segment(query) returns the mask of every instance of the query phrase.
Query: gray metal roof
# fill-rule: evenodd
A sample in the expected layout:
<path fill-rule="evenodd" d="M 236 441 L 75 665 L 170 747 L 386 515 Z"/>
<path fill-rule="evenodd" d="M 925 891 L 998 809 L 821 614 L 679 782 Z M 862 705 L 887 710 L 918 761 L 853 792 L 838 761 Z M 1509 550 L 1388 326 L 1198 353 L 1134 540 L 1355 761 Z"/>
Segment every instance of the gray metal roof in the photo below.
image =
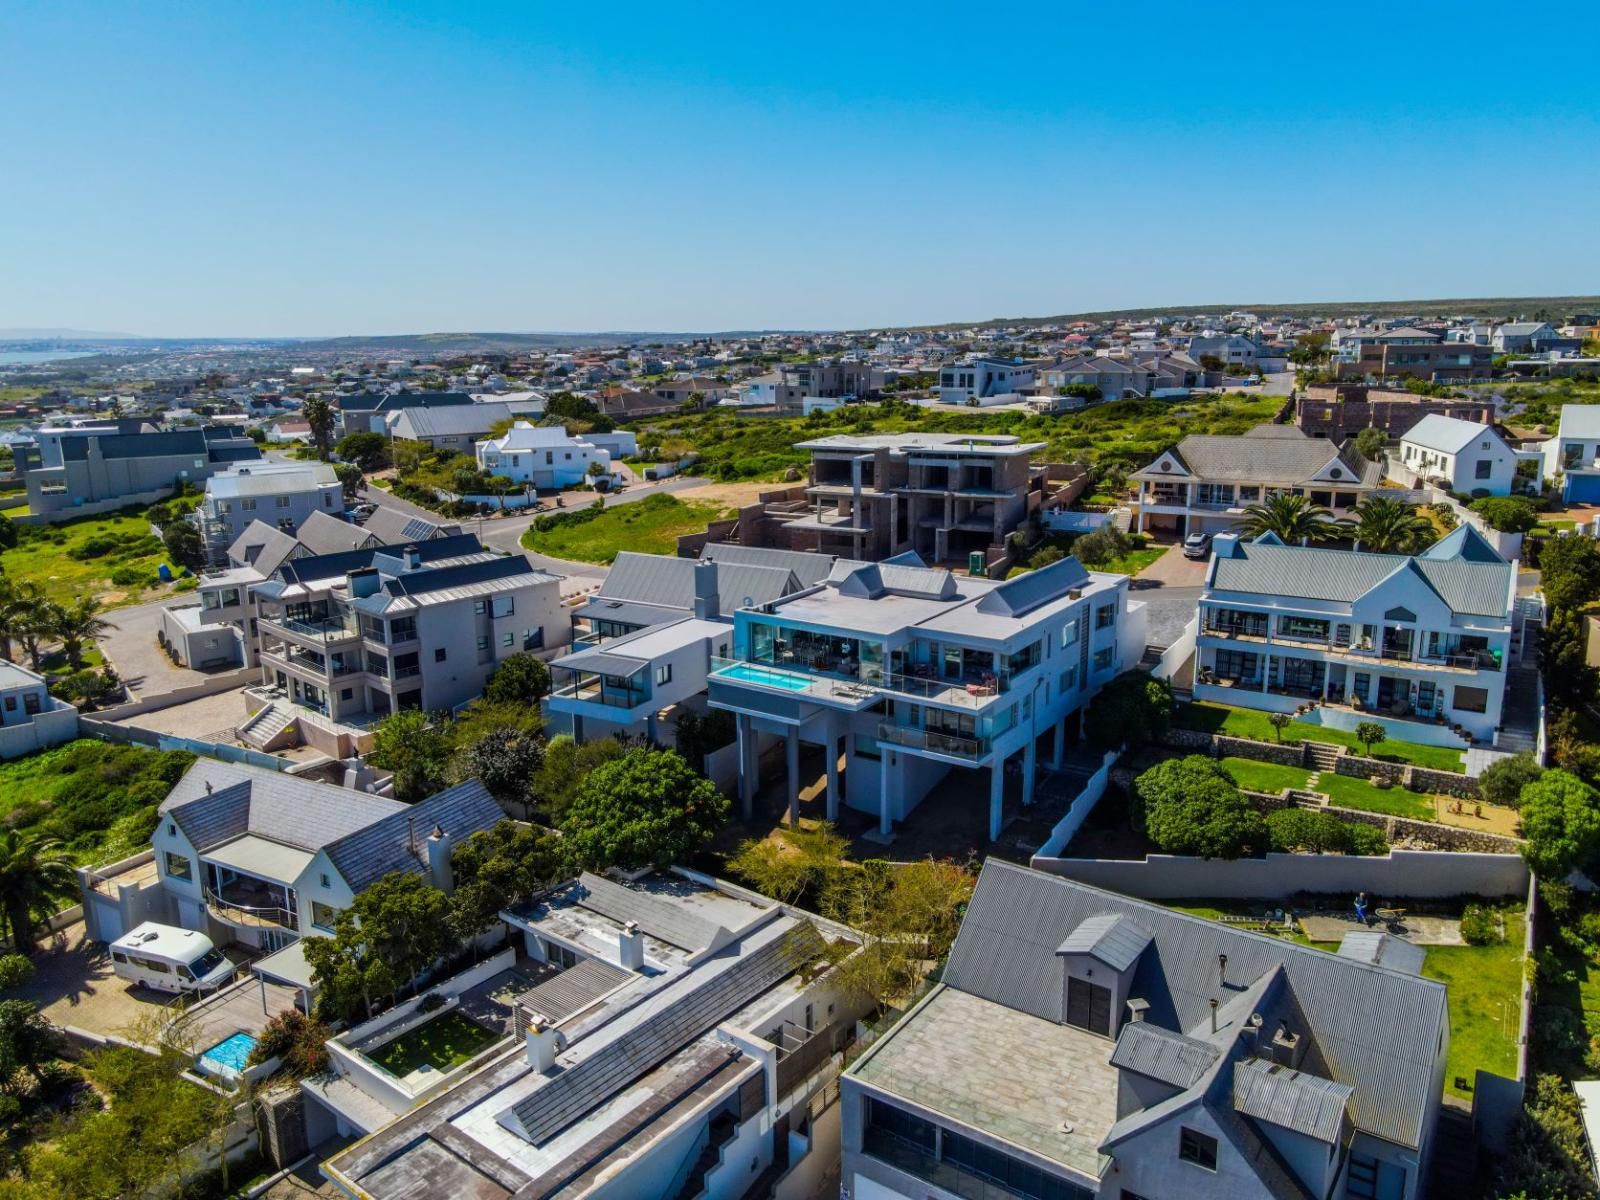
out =
<path fill-rule="evenodd" d="M 329 858 L 354 893 L 359 892 L 384 875 L 394 871 L 422 871 L 426 866 L 425 840 L 436 825 L 457 841 L 490 828 L 504 818 L 503 812 L 478 779 L 472 779 L 410 806 L 406 805 L 326 846 Z"/>
<path fill-rule="evenodd" d="M 1072 588 L 1080 587 L 1089 580 L 1088 572 L 1076 558 L 1068 556 L 1042 568 L 1027 572 L 1003 583 L 980 598 L 975 606 L 981 611 L 1002 613 L 1015 618 L 1062 597 Z"/>
<path fill-rule="evenodd" d="M 1310 1042 L 1304 1065 L 1355 1088 L 1351 1113 L 1359 1128 L 1401 1145 L 1418 1147 L 1433 1094 L 1433 1059 L 1446 1020 L 1443 984 L 1254 934 L 993 859 L 984 867 L 943 978 L 948 985 L 1056 1022 L 1064 1017 L 1063 963 L 1056 952 L 1064 937 L 1090 917 L 1123 913 L 1151 933 L 1152 946 L 1134 971 L 1128 995 L 1148 1001 L 1147 1021 L 1192 1035 L 1209 1022 L 1212 999 L 1265 1004 L 1249 985 L 1280 968 L 1285 994 L 1271 1001 Z M 1224 979 L 1218 954 L 1228 955 Z M 1221 1012 L 1230 1021 L 1238 1018 L 1225 1007 Z"/>
<path fill-rule="evenodd" d="M 1415 444 L 1434 451 L 1452 454 L 1458 453 L 1473 441 L 1488 436 L 1495 436 L 1486 424 L 1463 420 L 1435 413 L 1426 416 L 1401 436 L 1401 441 Z"/>
<path fill-rule="evenodd" d="M 462 532 L 460 524 L 435 522 L 412 515 L 402 510 L 380 504 L 364 523 L 362 529 L 380 544 L 396 544 L 422 542 L 440 537 L 456 535 Z"/>
<path fill-rule="evenodd" d="M 1331 1143 L 1339 1141 L 1346 1110 L 1354 1090 L 1348 1085 L 1285 1067 L 1260 1058 L 1252 1058 L 1235 1063 L 1233 1070 L 1233 1101 L 1235 1109 L 1242 1114 Z"/>
<path fill-rule="evenodd" d="M 1123 1026 L 1110 1061 L 1114 1065 L 1183 1089 L 1191 1088 L 1216 1061 L 1220 1053 L 1216 1046 L 1144 1021 L 1132 1021 Z"/>
<path fill-rule="evenodd" d="M 1310 481 L 1330 466 L 1342 472 L 1342 481 L 1376 486 L 1383 476 L 1379 465 L 1345 452 L 1326 439 L 1286 435 L 1280 431 L 1286 427 L 1274 427 L 1270 436 L 1188 435 L 1166 454 L 1174 456 L 1194 475 L 1205 480 L 1251 483 L 1288 481 L 1297 483 Z M 1147 466 L 1139 474 L 1151 471 Z"/>
<path fill-rule="evenodd" d="M 1088 954 L 1120 973 L 1133 965 L 1150 942 L 1150 934 L 1127 916 L 1120 914 L 1103 914 L 1085 918 L 1057 948 L 1057 954 Z"/>
<path fill-rule="evenodd" d="M 549 1023 L 558 1024 L 633 977 L 631 972 L 598 958 L 587 958 L 522 994 L 516 1002 L 530 1014 L 538 1014 Z"/>
<path fill-rule="evenodd" d="M 396 432 L 406 428 L 415 437 L 460 436 L 486 436 L 496 423 L 512 420 L 513 414 L 511 407 L 500 403 L 472 403 L 465 405 L 419 407 L 407 406 L 393 422 Z"/>
<path fill-rule="evenodd" d="M 960 598 L 954 575 L 948 569 L 905 566 L 883 562 L 858 564 L 837 579 L 839 594 L 871 598 L 892 594 L 939 600 Z M 830 572 L 830 578 L 836 577 L 838 572 Z"/>
<path fill-rule="evenodd" d="M 175 820 L 197 849 L 204 850 L 248 833 L 313 852 L 389 816 L 411 810 L 397 801 L 274 771 L 200 757 L 189 769 L 161 803 L 161 811 Z"/>
<path fill-rule="evenodd" d="M 644 932 L 660 940 L 690 951 L 700 951 L 724 944 L 729 940 L 730 932 L 721 926 L 697 916 L 683 907 L 585 871 L 571 894 L 576 902 L 621 924 L 633 921 Z"/>
<path fill-rule="evenodd" d="M 664 607 L 653 604 L 606 598 L 601 594 L 589 599 L 574 612 L 575 617 L 593 620 L 604 620 L 643 627 L 674 622 L 684 619 L 687 609 L 675 607 Z"/>
<path fill-rule="evenodd" d="M 294 537 L 312 556 L 321 556 L 366 547 L 377 541 L 361 526 L 329 513 L 316 511 L 299 524 Z"/>
<path fill-rule="evenodd" d="M 762 547 L 745 546 L 731 543 L 709 543 L 701 550 L 700 561 L 715 561 L 722 567 L 738 565 L 764 567 L 791 572 L 803 587 L 810 587 L 826 579 L 836 556 L 827 554 Z"/>
<path fill-rule="evenodd" d="M 648 660 L 612 653 L 602 649 L 587 649 L 553 660 L 552 665 L 558 667 L 620 677 L 628 677 L 648 666 Z"/>
<path fill-rule="evenodd" d="M 281 563 L 291 556 L 300 545 L 296 537 L 256 519 L 251 522 L 228 549 L 227 554 L 230 562 L 254 566 L 264 575 L 271 575 Z"/>
<path fill-rule="evenodd" d="M 1465 556 L 1465 548 L 1473 543 L 1466 538 L 1457 543 L 1464 556 L 1454 558 L 1418 557 L 1241 541 L 1229 548 L 1219 548 L 1209 582 L 1210 590 L 1243 592 L 1353 603 L 1398 572 L 1410 571 L 1455 613 L 1499 617 L 1508 613 L 1512 567 L 1502 560 L 1488 562 Z"/>
<path fill-rule="evenodd" d="M 598 598 L 641 602 L 689 611 L 693 607 L 695 559 L 623 551 L 618 554 L 598 594 Z M 758 607 L 798 590 L 802 587 L 789 569 L 742 563 L 726 563 L 713 559 L 717 564 L 717 590 L 721 609 L 727 613 L 747 604 Z"/>
<path fill-rule="evenodd" d="M 1426 953 L 1422 948 L 1380 930 L 1362 930 L 1347 933 L 1340 942 L 1337 953 L 1344 957 L 1414 975 L 1420 974 Z"/>

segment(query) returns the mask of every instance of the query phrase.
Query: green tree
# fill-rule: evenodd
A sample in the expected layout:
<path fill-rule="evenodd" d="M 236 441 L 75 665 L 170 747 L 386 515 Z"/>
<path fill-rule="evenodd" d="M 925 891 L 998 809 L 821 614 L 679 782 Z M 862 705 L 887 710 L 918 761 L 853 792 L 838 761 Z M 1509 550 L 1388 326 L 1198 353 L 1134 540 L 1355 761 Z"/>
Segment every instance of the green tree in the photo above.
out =
<path fill-rule="evenodd" d="M 1522 788 L 1520 816 L 1525 840 L 1521 851 L 1529 864 L 1542 878 L 1557 880 L 1590 862 L 1600 848 L 1600 793 L 1577 777 L 1563 770 L 1553 768 Z"/>
<path fill-rule="evenodd" d="M 1104 688 L 1088 707 L 1085 722 L 1085 733 L 1090 745 L 1097 749 L 1108 750 L 1125 745 L 1131 748 L 1149 744 L 1160 739 L 1170 726 L 1175 704 L 1170 681 L 1154 679 L 1140 672 L 1131 672 L 1115 679 Z"/>
<path fill-rule="evenodd" d="M 1374 427 L 1368 427 L 1357 434 L 1354 440 L 1355 449 L 1369 462 L 1376 462 L 1382 457 L 1386 444 L 1386 438 L 1383 432 Z"/>
<path fill-rule="evenodd" d="M 1551 608 L 1564 612 L 1574 612 L 1600 598 L 1600 545 L 1592 538 L 1580 536 L 1562 536 L 1548 539 L 1541 545 L 1539 555 L 1540 585 Z"/>
<path fill-rule="evenodd" d="M 1532 503 L 1524 497 L 1507 496 L 1503 497 L 1484 497 L 1471 502 L 1467 507 L 1479 515 L 1493 530 L 1503 533 L 1526 533 L 1538 524 L 1537 512 Z"/>
<path fill-rule="evenodd" d="M 1361 549 L 1381 553 L 1416 554 L 1436 540 L 1435 528 L 1428 519 L 1419 515 L 1414 507 L 1396 500 L 1379 497 L 1360 503 L 1355 510 L 1357 519 L 1354 536 Z"/>
<path fill-rule="evenodd" d="M 820 908 L 822 899 L 835 884 L 838 873 L 852 868 L 845 866 L 850 842 L 825 821 L 819 825 L 777 829 L 767 837 L 747 839 L 728 862 L 728 869 L 752 888 L 783 903 L 814 909 Z"/>
<path fill-rule="evenodd" d="M 589 774 L 601 765 L 621 758 L 627 749 L 618 739 L 610 737 L 578 743 L 569 735 L 561 734 L 546 742 L 543 763 L 535 774 L 533 790 L 534 803 L 547 815 L 558 821 L 577 795 L 578 788 Z"/>
<path fill-rule="evenodd" d="M 1383 725 L 1376 722 L 1364 722 L 1359 722 L 1354 732 L 1357 740 L 1361 742 L 1370 758 L 1373 745 L 1380 744 L 1386 740 L 1386 731 Z"/>
<path fill-rule="evenodd" d="M 898 865 L 871 859 L 859 868 L 837 872 L 822 902 L 824 914 L 861 932 L 864 938 L 861 948 L 836 964 L 836 986 L 857 1001 L 880 1005 L 906 1001 L 929 971 L 948 957 L 976 879 L 968 866 L 930 858 Z"/>
<path fill-rule="evenodd" d="M 262 1030 L 250 1055 L 250 1064 L 255 1065 L 276 1058 L 281 1059 L 282 1069 L 290 1078 L 296 1079 L 325 1074 L 329 1069 L 331 1060 L 325 1045 L 332 1033 L 326 1024 L 294 1008 L 290 1008 L 273 1016 Z"/>
<path fill-rule="evenodd" d="M 1252 539 L 1271 532 L 1287 545 L 1325 541 L 1341 536 L 1345 531 L 1340 522 L 1334 520 L 1329 510 L 1311 501 L 1309 497 L 1277 492 L 1264 501 L 1245 507 L 1242 533 Z"/>
<path fill-rule="evenodd" d="M 0 841 L 0 908 L 4 913 L 13 948 L 22 954 L 31 954 L 36 944 L 34 935 L 37 916 L 43 911 L 54 911 L 56 905 L 71 898 L 77 892 L 77 876 L 71 856 L 61 850 L 56 840 L 10 828 Z"/>
<path fill-rule="evenodd" d="M 319 991 L 319 1007 L 329 1015 L 347 1020 L 359 1013 L 371 1014 L 374 1000 L 393 994 L 408 980 L 414 991 L 418 976 L 455 947 L 449 898 L 415 874 L 394 871 L 369 886 L 336 919 L 333 937 L 305 938 L 305 956 Z"/>
<path fill-rule="evenodd" d="M 165 549 L 174 564 L 194 570 L 202 568 L 206 563 L 204 543 L 199 529 L 190 521 L 181 519 L 172 521 L 162 530 L 161 539 Z"/>
<path fill-rule="evenodd" d="M 450 897 L 450 918 L 455 936 L 464 942 L 493 927 L 499 912 L 559 878 L 562 872 L 562 850 L 553 832 L 505 819 L 489 829 L 478 832 L 454 846 L 450 856 L 455 889 Z"/>
<path fill-rule="evenodd" d="M 71 668 L 77 670 L 82 668 L 84 644 L 102 635 L 111 628 L 111 624 L 99 615 L 103 608 L 102 602 L 93 597 L 80 597 L 63 604 L 51 604 L 48 608 L 51 631 L 59 642 Z"/>
<path fill-rule="evenodd" d="M 10 517 L 0 512 L 0 550 L 15 548 L 19 540 L 16 524 L 12 521 Z"/>
<path fill-rule="evenodd" d="M 1261 847 L 1266 841 L 1266 827 L 1262 816 L 1242 795 L 1222 766 L 1204 756 L 1194 755 L 1179 759 L 1169 759 L 1145 771 L 1135 780 L 1136 824 L 1141 822 L 1152 842 L 1166 853 L 1235 859 Z"/>
<path fill-rule="evenodd" d="M 357 500 L 365 482 L 365 477 L 361 468 L 357 464 L 345 462 L 340 464 L 335 468 L 345 502 L 349 503 Z"/>
<path fill-rule="evenodd" d="M 530 802 L 534 778 L 544 761 L 544 743 L 538 735 L 509 728 L 500 728 L 489 731 L 466 750 L 465 755 L 468 776 L 478 778 L 495 799 L 503 804 L 521 805 L 525 815 Z"/>
<path fill-rule="evenodd" d="M 709 780 L 695 773 L 675 751 L 635 748 L 613 761 L 598 766 L 583 780 L 571 805 L 562 814 L 560 826 L 573 862 L 586 869 L 667 867 L 705 844 L 725 823 L 730 803 Z"/>
<path fill-rule="evenodd" d="M 20 999 L 0 1000 L 0 1087 L 9 1091 L 14 1089 L 19 1072 L 31 1076 L 36 1087 L 43 1083 L 43 1067 L 56 1054 L 58 1038 L 54 1029 L 39 1013 L 37 1002 Z"/>
<path fill-rule="evenodd" d="M 393 774 L 395 798 L 405 803 L 415 803 L 440 790 L 446 783 L 452 743 L 448 729 L 430 714 L 421 710 L 402 710 L 382 719 L 373 729 L 373 747 L 366 758 L 370 763 Z"/>
<path fill-rule="evenodd" d="M 1478 780 L 1480 793 L 1486 801 L 1505 807 L 1519 808 L 1523 788 L 1541 777 L 1544 771 L 1531 752 L 1523 751 L 1508 757 L 1499 758 L 1482 772 Z"/>
<path fill-rule="evenodd" d="M 1315 853 L 1346 852 L 1350 845 L 1349 828 L 1345 822 L 1327 812 L 1291 807 L 1272 812 L 1265 819 L 1270 848 L 1275 851 L 1284 852 L 1305 851 Z"/>
<path fill-rule="evenodd" d="M 346 463 L 355 465 L 363 472 L 380 471 L 390 464 L 389 441 L 381 434 L 370 431 L 351 432 L 339 440 L 335 448 L 336 455 Z"/>
<path fill-rule="evenodd" d="M 35 619 L 38 607 L 44 602 L 42 592 L 33 581 L 15 581 L 0 574 L 0 656 L 9 661 L 15 661 L 12 643 L 22 639 L 24 631 Z"/>
<path fill-rule="evenodd" d="M 502 703 L 534 705 L 549 694 L 551 683 L 550 671 L 546 663 L 531 652 L 518 652 L 501 661 L 489 678 L 484 689 L 485 698 L 492 703 Z"/>
<path fill-rule="evenodd" d="M 23 986 L 34 976 L 35 969 L 31 960 L 23 955 L 15 953 L 0 955 L 0 991 L 10 990 Z"/>
<path fill-rule="evenodd" d="M 1093 567 L 1103 566 L 1130 552 L 1135 546 L 1134 539 L 1111 523 L 1075 538 L 1071 548 L 1073 556 L 1086 566 Z"/>
<path fill-rule="evenodd" d="M 333 408 L 325 398 L 318 396 L 307 398 L 302 407 L 302 416 L 309 426 L 313 446 L 321 460 L 326 461 L 331 451 L 336 418 Z"/>
<path fill-rule="evenodd" d="M 1267 720 L 1273 730 L 1275 741 L 1281 743 L 1282 739 L 1282 731 L 1293 722 L 1294 718 L 1292 714 L 1281 712 L 1273 712 L 1268 714 Z"/>

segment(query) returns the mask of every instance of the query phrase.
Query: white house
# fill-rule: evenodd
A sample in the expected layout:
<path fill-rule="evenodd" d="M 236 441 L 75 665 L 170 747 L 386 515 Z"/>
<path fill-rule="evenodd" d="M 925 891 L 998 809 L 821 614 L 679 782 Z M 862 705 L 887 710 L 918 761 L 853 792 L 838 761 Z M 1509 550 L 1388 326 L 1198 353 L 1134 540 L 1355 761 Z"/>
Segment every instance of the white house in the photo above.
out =
<path fill-rule="evenodd" d="M 475 448 L 480 470 L 538 488 L 557 489 L 585 482 L 597 475 L 612 475 L 612 454 L 583 436 L 569 435 L 563 427 L 537 426 L 519 420 L 502 437 L 480 441 Z"/>
<path fill-rule="evenodd" d="M 1035 371 L 1032 366 L 1015 361 L 979 358 L 941 370 L 937 390 L 938 399 L 943 403 L 964 405 L 976 401 L 978 407 L 1024 401 L 1023 389 L 1032 389 L 1035 382 Z"/>
<path fill-rule="evenodd" d="M 1218 535 L 1200 599 L 1194 697 L 1264 711 L 1304 712 L 1304 719 L 1345 729 L 1375 718 L 1400 740 L 1437 745 L 1464 745 L 1453 726 L 1481 743 L 1493 742 L 1500 723 L 1510 655 L 1517 572 L 1475 531 L 1465 524 L 1416 557 L 1285 545 L 1270 533 L 1247 543 L 1233 535 Z"/>
<path fill-rule="evenodd" d="M 47 682 L 43 676 L 18 664 L 0 660 L 0 759 L 14 758 L 76 738 L 78 728 L 78 711 L 71 703 L 50 696 Z"/>
<path fill-rule="evenodd" d="M 1543 469 L 1546 480 L 1563 479 L 1563 499 L 1569 503 L 1600 503 L 1600 405 L 1569 404 L 1562 406 L 1558 432 L 1543 444 L 1544 460 Z"/>
<path fill-rule="evenodd" d="M 1401 437 L 1397 463 L 1406 482 L 1413 487 L 1426 480 L 1445 479 L 1451 491 L 1470 493 L 1485 491 L 1490 495 L 1503 496 L 1511 493 L 1515 484 L 1517 455 L 1489 425 L 1436 414 L 1426 416 Z"/>

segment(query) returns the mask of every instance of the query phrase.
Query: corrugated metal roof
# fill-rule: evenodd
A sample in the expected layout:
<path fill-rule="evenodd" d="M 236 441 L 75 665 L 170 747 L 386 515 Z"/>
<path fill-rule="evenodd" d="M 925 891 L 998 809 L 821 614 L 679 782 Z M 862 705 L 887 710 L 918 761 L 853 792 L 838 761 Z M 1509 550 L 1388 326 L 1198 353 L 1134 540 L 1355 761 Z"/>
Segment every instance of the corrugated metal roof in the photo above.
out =
<path fill-rule="evenodd" d="M 992 590 L 978 600 L 976 607 L 983 612 L 1000 612 L 1015 618 L 1062 597 L 1072 588 L 1081 586 L 1089 580 L 1088 572 L 1076 558 L 1070 556 L 1008 580 Z"/>
<path fill-rule="evenodd" d="M 1426 953 L 1422 948 L 1380 930 L 1363 930 L 1347 933 L 1340 942 L 1337 952 L 1341 956 L 1414 975 L 1420 974 Z"/>
<path fill-rule="evenodd" d="M 1063 938 L 1087 918 L 1120 912 L 1150 931 L 1153 945 L 1133 974 L 1128 995 L 1148 1001 L 1147 1021 L 1192 1035 L 1209 1024 L 1211 1000 L 1255 1002 L 1255 995 L 1233 990 L 1281 967 L 1287 995 L 1273 1001 L 1296 1030 L 1310 1039 L 1306 1061 L 1330 1078 L 1353 1085 L 1352 1115 L 1359 1128 L 1404 1146 L 1418 1147 L 1433 1094 L 1434 1054 L 1445 1025 L 1445 991 L 1442 984 L 1257 935 L 993 859 L 986 863 L 943 977 L 946 984 L 1053 1021 L 1063 1019 L 1063 961 L 1055 954 Z M 1225 980 L 1217 956 L 1228 955 Z"/>
<path fill-rule="evenodd" d="M 683 620 L 687 610 L 682 608 L 663 607 L 658 605 L 604 598 L 603 596 L 593 596 L 574 612 L 575 617 L 593 620 L 605 620 L 644 627 Z"/>
<path fill-rule="evenodd" d="M 1127 917 L 1119 914 L 1103 914 L 1086 918 L 1068 936 L 1057 949 L 1057 954 L 1089 954 L 1120 973 L 1133 965 L 1150 942 L 1150 934 Z"/>
<path fill-rule="evenodd" d="M 1236 1111 L 1252 1118 L 1295 1131 L 1328 1143 L 1339 1141 L 1345 1113 L 1353 1092 L 1350 1086 L 1289 1068 L 1258 1058 L 1237 1062 L 1233 1069 L 1233 1101 Z"/>
<path fill-rule="evenodd" d="M 509 406 L 497 403 L 471 403 L 466 405 L 423 407 L 407 406 L 393 419 L 392 427 L 399 437 L 404 430 L 414 437 L 455 436 L 484 437 L 496 423 L 512 420 L 513 414 Z"/>
<path fill-rule="evenodd" d="M 629 657 L 599 649 L 588 649 L 554 660 L 551 666 L 612 676 L 628 677 L 648 666 L 648 660 Z"/>
<path fill-rule="evenodd" d="M 1161 474 L 1153 467 L 1169 455 L 1192 474 L 1207 481 L 1257 483 L 1262 481 L 1304 483 L 1324 474 L 1341 481 L 1376 486 L 1383 476 L 1379 465 L 1345 453 L 1326 439 L 1276 434 L 1269 436 L 1189 435 L 1136 475 L 1147 478 L 1159 478 Z M 1332 476 L 1336 468 L 1341 475 Z"/>
<path fill-rule="evenodd" d="M 586 958 L 572 967 L 522 994 L 516 1003 L 530 1014 L 537 1014 L 552 1024 L 558 1024 L 632 978 L 632 973 L 599 958 Z"/>
<path fill-rule="evenodd" d="M 1401 570 L 1412 572 L 1421 585 L 1431 589 L 1453 612 L 1470 615 L 1505 616 L 1508 610 L 1512 566 L 1502 560 L 1487 562 L 1465 557 L 1445 559 L 1347 551 L 1311 546 L 1283 546 L 1259 542 L 1240 542 L 1229 554 L 1216 556 L 1210 585 L 1213 590 L 1243 592 L 1353 603 Z"/>
<path fill-rule="evenodd" d="M 598 598 L 640 602 L 690 611 L 694 602 L 694 573 L 697 560 L 624 551 L 618 554 L 598 594 Z M 717 565 L 717 592 L 721 609 L 726 613 L 744 605 L 759 606 L 801 589 L 801 585 L 789 569 L 778 567 L 713 560 Z"/>
<path fill-rule="evenodd" d="M 1414 444 L 1430 450 L 1452 454 L 1458 453 L 1475 440 L 1489 436 L 1493 433 L 1486 424 L 1464 420 L 1434 413 L 1425 416 L 1401 436 L 1401 441 Z"/>
<path fill-rule="evenodd" d="M 803 588 L 813 586 L 827 578 L 837 556 L 827 554 L 725 543 L 709 543 L 701 550 L 700 561 L 716 561 L 720 568 L 735 566 L 750 566 L 770 568 L 792 573 Z"/>
<path fill-rule="evenodd" d="M 253 566 L 265 576 L 273 573 L 281 563 L 291 556 L 300 544 L 296 537 L 256 519 L 252 521 L 229 548 L 227 552 L 230 562 Z"/>
<path fill-rule="evenodd" d="M 459 535 L 462 531 L 460 524 L 435 522 L 412 515 L 402 510 L 380 504 L 361 527 L 380 544 L 405 544 L 425 541 L 440 537 Z"/>
<path fill-rule="evenodd" d="M 1193 1086 L 1216 1061 L 1220 1052 L 1215 1046 L 1144 1021 L 1135 1021 L 1124 1025 L 1110 1060 L 1112 1064 L 1185 1090 Z"/>

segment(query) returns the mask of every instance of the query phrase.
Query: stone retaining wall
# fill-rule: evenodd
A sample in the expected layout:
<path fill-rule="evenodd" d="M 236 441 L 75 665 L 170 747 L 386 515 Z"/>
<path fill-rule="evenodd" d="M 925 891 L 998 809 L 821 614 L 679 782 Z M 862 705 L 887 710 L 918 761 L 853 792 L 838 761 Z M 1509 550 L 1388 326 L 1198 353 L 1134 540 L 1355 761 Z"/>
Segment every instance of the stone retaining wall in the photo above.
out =
<path fill-rule="evenodd" d="M 1345 821 L 1373 826 L 1382 830 L 1391 844 L 1402 843 L 1408 848 L 1441 851 L 1496 854 L 1520 854 L 1521 844 L 1517 839 L 1429 821 L 1331 805 L 1307 804 L 1303 806 L 1327 812 Z"/>
<path fill-rule="evenodd" d="M 1354 755 L 1347 751 L 1339 756 L 1335 765 L 1335 772 L 1340 775 L 1362 779 L 1369 779 L 1375 776 L 1384 778 L 1397 785 L 1404 785 L 1408 769 L 1404 764 L 1396 763 Z"/>
<path fill-rule="evenodd" d="M 1329 744 L 1338 754 L 1334 770 L 1342 776 L 1364 779 L 1380 776 L 1413 791 L 1444 794 L 1464 799 L 1481 799 L 1481 794 L 1476 780 L 1463 774 L 1367 757 L 1353 753 L 1346 747 Z M 1281 744 L 1191 730 L 1172 729 L 1161 739 L 1167 747 L 1192 751 L 1207 751 L 1215 757 L 1234 756 L 1283 765 L 1308 767 L 1308 741 L 1292 744 Z"/>

